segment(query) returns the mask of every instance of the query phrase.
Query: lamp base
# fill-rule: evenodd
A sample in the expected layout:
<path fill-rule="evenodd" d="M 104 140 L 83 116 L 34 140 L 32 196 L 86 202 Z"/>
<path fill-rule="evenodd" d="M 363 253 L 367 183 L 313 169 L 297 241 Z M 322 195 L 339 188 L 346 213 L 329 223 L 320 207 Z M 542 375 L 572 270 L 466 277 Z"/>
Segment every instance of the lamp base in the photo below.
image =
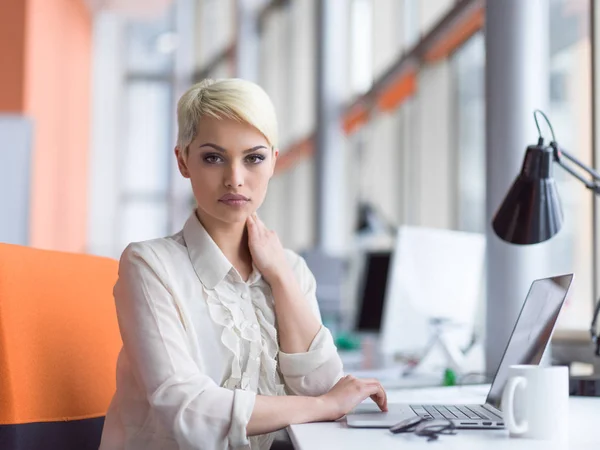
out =
<path fill-rule="evenodd" d="M 600 374 L 595 374 L 588 376 L 569 376 L 569 394 L 572 396 L 600 397 Z"/>

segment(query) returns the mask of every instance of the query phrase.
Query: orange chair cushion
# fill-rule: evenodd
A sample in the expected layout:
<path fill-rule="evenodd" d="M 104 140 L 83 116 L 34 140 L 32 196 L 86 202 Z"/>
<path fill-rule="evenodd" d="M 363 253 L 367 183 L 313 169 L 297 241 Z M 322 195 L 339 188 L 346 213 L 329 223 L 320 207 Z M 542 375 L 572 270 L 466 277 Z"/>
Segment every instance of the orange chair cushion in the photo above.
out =
<path fill-rule="evenodd" d="M 117 278 L 118 262 L 108 258 L 35 249 L 16 245 L 0 244 L 0 424 L 13 424 L 89 418 L 104 416 L 115 390 L 116 361 L 121 344 L 112 293 Z"/>

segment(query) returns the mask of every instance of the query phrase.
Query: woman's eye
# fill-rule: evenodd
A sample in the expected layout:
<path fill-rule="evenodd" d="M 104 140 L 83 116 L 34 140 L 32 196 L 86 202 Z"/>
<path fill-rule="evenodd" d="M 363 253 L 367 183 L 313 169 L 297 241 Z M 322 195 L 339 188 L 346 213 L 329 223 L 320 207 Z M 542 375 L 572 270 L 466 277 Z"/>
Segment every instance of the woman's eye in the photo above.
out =
<path fill-rule="evenodd" d="M 265 160 L 264 156 L 260 155 L 249 155 L 247 158 L 248 161 L 252 164 L 257 164 Z"/>
<path fill-rule="evenodd" d="M 221 161 L 221 157 L 217 155 L 207 155 L 204 157 L 204 161 L 210 164 L 215 164 Z"/>

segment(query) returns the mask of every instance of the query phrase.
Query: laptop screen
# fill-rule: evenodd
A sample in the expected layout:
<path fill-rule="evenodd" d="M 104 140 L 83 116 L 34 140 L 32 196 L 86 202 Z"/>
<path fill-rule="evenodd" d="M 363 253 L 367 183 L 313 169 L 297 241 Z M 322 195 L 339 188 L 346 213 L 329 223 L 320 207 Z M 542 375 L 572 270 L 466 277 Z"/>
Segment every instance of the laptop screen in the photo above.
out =
<path fill-rule="evenodd" d="M 524 302 L 488 395 L 486 402 L 499 409 L 503 390 L 508 378 L 509 367 L 516 364 L 534 365 L 539 364 L 551 336 L 557 319 L 565 299 L 573 277 L 571 274 L 534 281 Z"/>

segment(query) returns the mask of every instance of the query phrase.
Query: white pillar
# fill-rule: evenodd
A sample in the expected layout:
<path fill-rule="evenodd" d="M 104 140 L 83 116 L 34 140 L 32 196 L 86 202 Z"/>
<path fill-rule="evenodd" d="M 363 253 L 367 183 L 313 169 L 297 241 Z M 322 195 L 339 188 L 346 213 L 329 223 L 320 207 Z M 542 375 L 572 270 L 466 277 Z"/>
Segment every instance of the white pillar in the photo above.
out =
<path fill-rule="evenodd" d="M 344 162 L 344 136 L 341 127 L 341 116 L 344 99 L 346 74 L 347 70 L 344 57 L 347 38 L 345 27 L 348 20 L 348 6 L 350 2 L 340 1 L 318 0 L 317 19 L 318 23 L 317 42 L 317 122 L 315 161 L 317 189 L 317 246 L 326 253 L 341 254 L 344 247 Z"/>
<path fill-rule="evenodd" d="M 533 279 L 548 275 L 545 267 L 549 243 L 520 247 L 503 242 L 492 232 L 491 219 L 521 167 L 526 146 L 536 142 L 537 136 L 533 115 L 534 108 L 547 109 L 548 101 L 549 66 L 549 0 L 503 0 L 486 2 L 486 180 L 487 256 L 487 303 L 486 370 L 488 374 L 493 374 L 499 364 L 523 302 Z"/>

